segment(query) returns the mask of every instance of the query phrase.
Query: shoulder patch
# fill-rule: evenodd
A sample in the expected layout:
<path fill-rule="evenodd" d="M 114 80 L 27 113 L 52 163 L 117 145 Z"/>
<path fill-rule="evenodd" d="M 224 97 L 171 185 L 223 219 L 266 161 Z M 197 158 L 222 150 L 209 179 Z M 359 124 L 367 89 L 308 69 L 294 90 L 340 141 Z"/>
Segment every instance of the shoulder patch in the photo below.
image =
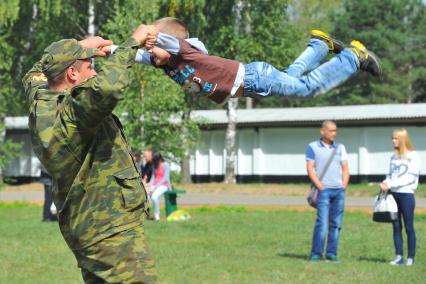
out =
<path fill-rule="evenodd" d="M 42 73 L 38 73 L 36 74 L 32 77 L 32 81 L 43 81 L 47 82 L 47 77 Z"/>

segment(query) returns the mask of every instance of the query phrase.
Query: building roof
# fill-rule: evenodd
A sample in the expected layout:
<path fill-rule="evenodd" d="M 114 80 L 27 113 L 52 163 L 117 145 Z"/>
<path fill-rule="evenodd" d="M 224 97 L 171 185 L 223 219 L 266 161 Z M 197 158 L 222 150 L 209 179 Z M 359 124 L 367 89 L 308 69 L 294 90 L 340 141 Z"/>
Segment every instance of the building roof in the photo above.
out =
<path fill-rule="evenodd" d="M 343 124 L 353 125 L 374 124 L 420 123 L 426 123 L 426 103 L 420 103 L 418 104 L 391 104 L 369 105 L 336 106 L 318 107 L 290 108 L 274 108 L 240 109 L 237 110 L 237 124 L 247 126 L 260 125 L 264 126 L 269 125 L 316 125 L 320 122 L 326 120 L 333 120 Z M 214 126 L 227 125 L 227 119 L 226 110 L 199 110 L 193 112 L 193 117 L 204 121 L 205 125 Z"/>
<path fill-rule="evenodd" d="M 289 125 L 294 126 L 311 125 L 315 125 L 324 120 L 333 120 L 339 123 L 339 125 L 363 125 L 402 124 L 426 124 L 426 103 L 419 103 L 417 104 L 391 104 L 369 105 L 336 106 L 318 107 L 290 108 L 269 108 L 237 109 L 237 123 L 241 126 L 274 126 Z M 192 112 L 192 118 L 199 120 L 206 126 L 218 127 L 222 127 L 226 125 L 228 120 L 225 110 L 198 110 Z M 28 129 L 28 117 L 6 117 L 5 122 L 6 129 Z"/>

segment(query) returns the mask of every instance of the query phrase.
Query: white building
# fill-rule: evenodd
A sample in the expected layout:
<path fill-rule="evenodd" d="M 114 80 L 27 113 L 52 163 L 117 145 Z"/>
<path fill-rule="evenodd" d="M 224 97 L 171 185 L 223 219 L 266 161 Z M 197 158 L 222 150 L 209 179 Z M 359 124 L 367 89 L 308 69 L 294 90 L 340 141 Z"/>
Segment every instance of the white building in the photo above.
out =
<path fill-rule="evenodd" d="M 387 171 L 390 157 L 392 153 L 391 134 L 393 129 L 397 127 L 404 127 L 408 130 L 415 148 L 424 162 L 421 175 L 426 175 L 426 104 L 396 104 L 394 105 L 370 105 L 327 107 L 299 108 L 247 109 L 241 109 L 236 112 L 238 116 L 236 173 L 238 181 L 280 182 L 285 181 L 307 181 L 306 175 L 305 154 L 308 143 L 320 137 L 319 130 L 321 122 L 328 119 L 336 121 L 338 126 L 338 132 L 337 141 L 345 145 L 349 155 L 349 163 L 352 181 L 363 180 L 382 180 Z M 222 181 L 225 171 L 225 134 L 227 121 L 226 112 L 222 110 L 195 111 L 195 116 L 207 121 L 203 127 L 201 139 L 191 163 L 191 172 L 194 181 Z"/>
<path fill-rule="evenodd" d="M 246 109 L 238 110 L 236 175 L 239 181 L 277 182 L 290 181 L 307 181 L 305 166 L 305 153 L 308 143 L 319 138 L 319 128 L 322 121 L 327 119 L 336 120 L 338 127 L 338 142 L 345 145 L 349 155 L 349 163 L 352 181 L 361 180 L 381 180 L 386 173 L 392 149 L 390 137 L 393 129 L 397 127 L 404 127 L 408 129 L 414 145 L 424 163 L 421 175 L 426 178 L 426 104 L 397 104 L 393 105 L 370 105 L 302 108 Z M 226 112 L 222 110 L 194 111 L 194 117 L 204 121 L 200 142 L 191 160 L 191 174 L 194 182 L 209 181 L 222 181 L 225 173 L 225 134 L 227 122 Z M 34 177 L 38 175 L 38 161 L 32 152 L 26 117 L 8 117 L 6 121 L 6 138 L 22 143 L 21 156 L 12 161 L 4 170 L 4 177 Z"/>

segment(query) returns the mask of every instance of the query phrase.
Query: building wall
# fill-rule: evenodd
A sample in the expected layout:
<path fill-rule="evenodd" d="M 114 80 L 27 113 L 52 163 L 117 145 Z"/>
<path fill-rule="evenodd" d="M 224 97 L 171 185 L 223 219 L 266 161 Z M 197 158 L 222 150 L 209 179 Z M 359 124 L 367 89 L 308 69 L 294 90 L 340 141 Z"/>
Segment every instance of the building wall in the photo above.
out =
<path fill-rule="evenodd" d="M 3 170 L 3 176 L 9 178 L 32 178 L 40 176 L 40 163 L 38 159 L 33 152 L 31 144 L 30 137 L 28 130 L 20 130 L 7 130 L 5 134 L 5 138 L 10 140 L 21 145 L 21 147 L 19 150 L 19 156 L 14 159 L 7 164 Z"/>
<path fill-rule="evenodd" d="M 237 130 L 237 157 L 236 174 L 240 181 L 289 181 L 306 180 L 305 150 L 308 144 L 320 137 L 318 128 L 305 127 L 295 128 L 261 128 L 246 128 Z M 381 179 L 387 173 L 389 160 L 392 154 L 391 135 L 393 128 L 385 126 L 381 127 L 365 126 L 367 127 L 339 127 L 337 141 L 345 145 L 348 153 L 348 159 L 351 175 L 362 180 L 375 179 Z M 225 129 L 218 130 L 204 130 L 198 146 L 191 160 L 191 171 L 194 181 L 222 180 L 225 172 L 224 147 Z M 426 127 L 414 127 L 406 126 L 410 134 L 415 148 L 419 153 L 422 161 L 425 161 L 421 171 L 421 175 L 426 175 Z"/>

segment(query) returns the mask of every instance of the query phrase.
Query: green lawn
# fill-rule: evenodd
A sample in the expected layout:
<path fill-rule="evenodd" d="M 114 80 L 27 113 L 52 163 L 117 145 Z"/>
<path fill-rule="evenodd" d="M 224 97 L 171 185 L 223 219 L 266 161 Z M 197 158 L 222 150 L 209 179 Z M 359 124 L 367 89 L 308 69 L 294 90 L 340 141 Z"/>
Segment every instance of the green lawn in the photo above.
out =
<path fill-rule="evenodd" d="M 390 225 L 373 223 L 369 214 L 361 212 L 346 212 L 340 247 L 341 263 L 337 264 L 323 262 L 315 264 L 306 261 L 310 246 L 314 215 L 314 211 L 298 212 L 279 210 L 268 211 L 238 207 L 220 208 L 199 208 L 191 209 L 192 220 L 184 223 L 149 222 L 146 226 L 146 232 L 156 259 L 160 283 L 387 283 L 425 283 L 426 271 L 426 215 L 418 214 L 415 221 L 418 239 L 418 253 L 416 265 L 412 267 L 391 267 L 387 263 L 393 256 L 392 234 Z M 0 283 L 82 283 L 74 258 L 63 242 L 56 223 L 40 223 L 41 207 L 23 204 L 8 205 L 2 204 L 0 208 Z"/>

